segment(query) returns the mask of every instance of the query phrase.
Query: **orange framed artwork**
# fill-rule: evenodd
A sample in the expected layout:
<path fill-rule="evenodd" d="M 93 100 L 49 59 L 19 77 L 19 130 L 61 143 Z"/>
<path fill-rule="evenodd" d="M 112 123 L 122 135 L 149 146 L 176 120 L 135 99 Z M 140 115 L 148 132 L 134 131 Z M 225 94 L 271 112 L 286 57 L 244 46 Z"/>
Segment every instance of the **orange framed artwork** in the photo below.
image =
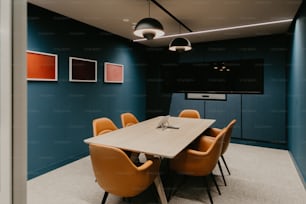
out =
<path fill-rule="evenodd" d="M 41 52 L 31 51 L 27 51 L 27 80 L 32 81 L 58 81 L 57 70 L 58 69 L 57 64 L 58 58 L 56 54 L 53 54 Z"/>
<path fill-rule="evenodd" d="M 123 83 L 124 81 L 124 66 L 120 64 L 117 64 L 106 62 L 104 64 L 104 82 L 107 83 Z"/>

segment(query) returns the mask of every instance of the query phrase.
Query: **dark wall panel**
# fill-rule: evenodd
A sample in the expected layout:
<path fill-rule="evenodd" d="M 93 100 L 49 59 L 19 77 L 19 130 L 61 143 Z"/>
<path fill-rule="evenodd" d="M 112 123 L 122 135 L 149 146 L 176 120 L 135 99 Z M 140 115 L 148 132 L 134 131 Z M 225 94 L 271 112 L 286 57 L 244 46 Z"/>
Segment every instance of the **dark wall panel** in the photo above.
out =
<path fill-rule="evenodd" d="M 211 118 L 216 119 L 216 124 L 215 122 L 214 127 L 218 127 L 221 128 L 226 126 L 231 120 L 236 119 L 237 121 L 235 125 L 232 133 L 232 137 L 241 139 L 242 138 L 241 133 L 241 127 L 242 123 L 241 114 L 241 95 L 239 94 L 235 95 L 231 94 L 228 94 L 225 101 L 221 100 L 222 101 L 209 101 L 209 100 L 205 102 L 205 117 L 207 118 Z"/>
<path fill-rule="evenodd" d="M 185 94 L 183 93 L 173 93 L 171 99 L 170 109 L 169 114 L 173 116 L 178 116 L 180 112 L 184 109 L 194 109 L 198 111 L 199 112 L 201 117 L 204 118 L 205 114 L 204 109 L 204 102 L 201 100 L 185 100 Z"/>
<path fill-rule="evenodd" d="M 215 126 L 224 127 L 227 122 L 233 117 L 238 117 L 238 122 L 235 131 L 236 137 L 242 140 L 249 141 L 253 144 L 260 144 L 264 143 L 272 147 L 287 148 L 286 120 L 287 110 L 286 100 L 287 88 L 287 75 L 288 63 L 290 50 L 289 49 L 290 35 L 277 35 L 251 38 L 239 39 L 205 43 L 193 44 L 193 49 L 189 52 L 178 53 L 176 58 L 172 58 L 172 63 L 195 63 L 217 61 L 225 61 L 251 59 L 264 59 L 264 94 L 227 94 L 227 101 L 199 100 L 186 100 L 183 94 L 172 94 L 169 110 L 163 109 L 167 113 L 170 109 L 170 113 L 176 115 L 181 109 L 188 108 L 193 108 L 200 109 L 199 112 L 205 117 L 215 118 L 219 119 Z M 158 58 L 160 63 L 168 62 L 166 56 L 173 56 L 173 54 L 165 51 L 154 57 L 155 64 Z M 159 86 L 154 89 L 147 89 L 148 96 L 153 92 L 163 94 L 166 92 Z M 158 72 L 158 65 L 156 65 L 155 72 Z M 160 76 L 155 75 L 157 81 Z"/>
<path fill-rule="evenodd" d="M 273 44 L 265 50 L 265 68 L 264 73 L 265 89 L 263 95 L 242 95 L 242 113 L 243 127 L 242 132 L 243 138 L 269 142 L 279 144 L 287 145 L 286 119 L 287 113 L 286 97 L 287 93 L 287 72 L 289 56 L 289 49 L 286 44 Z"/>

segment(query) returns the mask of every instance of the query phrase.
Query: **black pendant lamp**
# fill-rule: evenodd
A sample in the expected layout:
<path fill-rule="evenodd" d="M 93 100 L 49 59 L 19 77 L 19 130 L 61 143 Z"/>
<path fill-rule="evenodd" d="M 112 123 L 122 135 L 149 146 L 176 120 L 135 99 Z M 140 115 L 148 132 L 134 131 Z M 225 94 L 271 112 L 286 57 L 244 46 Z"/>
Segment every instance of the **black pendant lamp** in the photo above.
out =
<path fill-rule="evenodd" d="M 142 19 L 137 23 L 135 27 L 134 34 L 135 35 L 142 38 L 147 38 L 145 39 L 151 40 L 151 39 L 163 36 L 165 34 L 162 24 L 157 20 L 153 18 L 149 17 Z M 150 17 L 150 0 L 149 1 L 149 15 Z"/>
<path fill-rule="evenodd" d="M 184 51 L 188 51 L 192 49 L 190 41 L 188 39 L 179 37 L 180 38 L 176 38 L 171 41 L 169 45 L 169 50 L 172 51 L 178 51 L 182 52 Z"/>
<path fill-rule="evenodd" d="M 149 18 L 145 18 L 139 21 L 135 27 L 134 35 L 150 40 L 154 38 L 163 36 L 165 34 L 163 30 L 163 27 L 159 21 L 153 18 L 147 17 Z"/>

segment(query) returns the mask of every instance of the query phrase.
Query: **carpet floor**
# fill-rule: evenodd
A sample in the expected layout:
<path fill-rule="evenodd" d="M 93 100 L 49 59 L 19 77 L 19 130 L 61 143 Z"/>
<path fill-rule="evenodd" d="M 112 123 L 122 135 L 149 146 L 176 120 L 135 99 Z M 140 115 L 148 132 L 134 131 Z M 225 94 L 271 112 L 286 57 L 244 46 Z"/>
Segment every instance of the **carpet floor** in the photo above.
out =
<path fill-rule="evenodd" d="M 306 204 L 306 192 L 302 182 L 291 159 L 289 152 L 285 150 L 267 148 L 236 144 L 231 143 L 227 151 L 224 155 L 231 172 L 230 176 L 223 167 L 227 183 L 225 187 L 218 168 L 214 170 L 222 195 L 219 195 L 215 187 L 211 184 L 211 192 L 214 203 L 235 204 Z M 27 204 L 100 204 L 103 193 L 103 189 L 100 188 L 95 181 L 89 157 L 85 157 L 76 161 L 28 181 L 27 186 L 28 195 L 27 200 Z M 191 204 L 210 203 L 202 179 L 192 177 L 188 177 L 171 198 L 168 204 Z M 152 204 L 159 203 L 158 195 L 153 184 L 151 187 L 140 195 L 131 199 L 131 202 L 137 204 Z M 110 194 L 106 203 L 109 204 L 125 204 L 126 201 L 114 195 Z M 177 175 L 174 183 L 181 183 L 182 178 Z M 167 181 L 164 182 L 165 189 L 167 189 Z"/>

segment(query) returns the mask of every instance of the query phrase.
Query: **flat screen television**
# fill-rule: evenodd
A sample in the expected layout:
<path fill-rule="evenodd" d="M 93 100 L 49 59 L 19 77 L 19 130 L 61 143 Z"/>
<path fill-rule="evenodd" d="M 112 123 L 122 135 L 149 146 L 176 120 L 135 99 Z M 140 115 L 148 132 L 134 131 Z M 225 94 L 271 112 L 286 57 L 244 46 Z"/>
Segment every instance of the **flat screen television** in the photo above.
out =
<path fill-rule="evenodd" d="M 235 60 L 231 61 L 209 62 L 191 63 L 169 64 L 165 64 L 161 65 L 161 70 L 162 86 L 164 91 L 168 92 L 209 93 L 220 93 L 243 94 L 247 93 L 258 94 L 263 94 L 264 90 L 264 59 L 250 59 L 248 60 Z"/>

